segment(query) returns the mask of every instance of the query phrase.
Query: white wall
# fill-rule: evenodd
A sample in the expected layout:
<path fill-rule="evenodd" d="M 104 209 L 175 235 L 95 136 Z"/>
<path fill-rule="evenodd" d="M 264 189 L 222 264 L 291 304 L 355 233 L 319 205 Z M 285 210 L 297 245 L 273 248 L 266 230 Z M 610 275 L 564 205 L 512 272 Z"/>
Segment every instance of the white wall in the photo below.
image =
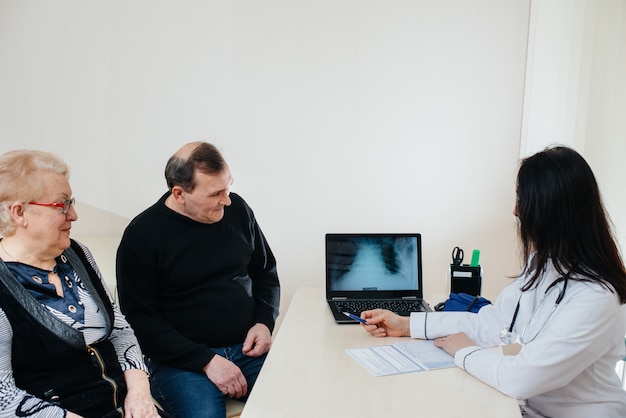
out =
<path fill-rule="evenodd" d="M 0 152 L 15 148 L 37 148 L 55 151 L 71 165 L 74 193 L 82 203 L 128 219 L 152 203 L 166 190 L 162 173 L 167 157 L 188 140 L 213 141 L 224 153 L 236 178 L 233 190 L 248 199 L 277 257 L 284 290 L 283 311 L 297 285 L 323 286 L 323 237 L 326 232 L 422 232 L 426 293 L 445 293 L 445 274 L 453 246 L 481 249 L 486 278 L 483 294 L 493 299 L 518 268 L 513 206 L 515 173 L 519 151 L 530 0 L 377 1 L 373 0 L 164 1 L 140 0 L 89 2 L 83 0 L 35 2 L 0 0 Z M 104 222 L 104 233 L 117 233 L 116 222 Z M 93 233 L 92 210 L 81 219 Z"/>
<path fill-rule="evenodd" d="M 624 252 L 626 244 L 626 195 L 623 190 L 626 179 L 626 125 L 625 121 L 626 109 L 626 0 L 532 0 L 530 22 L 528 55 L 522 133 L 521 156 L 529 155 L 552 143 L 566 144 L 575 148 L 587 159 L 595 174 L 603 196 L 605 205 L 616 227 L 616 236 Z"/>
<path fill-rule="evenodd" d="M 615 225 L 617 237 L 621 245 L 622 255 L 626 257 L 626 195 L 623 190 L 626 179 L 626 113 L 626 0 L 608 0 L 599 3 L 595 11 L 595 22 L 593 34 L 594 52 L 592 59 L 593 63 L 590 80 L 589 109 L 584 152 L 596 174 L 605 201 L 605 205 Z"/>

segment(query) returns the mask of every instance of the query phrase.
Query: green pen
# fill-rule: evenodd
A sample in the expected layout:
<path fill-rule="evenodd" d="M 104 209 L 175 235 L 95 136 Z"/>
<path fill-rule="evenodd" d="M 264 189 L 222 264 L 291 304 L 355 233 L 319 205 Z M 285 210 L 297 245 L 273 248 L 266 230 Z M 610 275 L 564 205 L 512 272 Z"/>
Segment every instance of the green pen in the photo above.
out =
<path fill-rule="evenodd" d="M 474 249 L 472 255 L 470 266 L 475 267 L 479 265 L 480 254 L 480 250 L 476 249 Z"/>

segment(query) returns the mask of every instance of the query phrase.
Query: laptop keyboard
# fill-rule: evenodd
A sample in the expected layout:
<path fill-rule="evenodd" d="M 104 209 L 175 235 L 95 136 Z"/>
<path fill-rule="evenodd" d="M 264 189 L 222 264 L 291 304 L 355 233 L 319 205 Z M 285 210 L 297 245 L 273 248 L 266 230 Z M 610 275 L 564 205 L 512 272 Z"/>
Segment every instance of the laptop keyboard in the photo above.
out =
<path fill-rule="evenodd" d="M 413 312 L 421 312 L 425 311 L 423 303 L 418 300 L 378 300 L 374 301 L 366 300 L 351 300 L 349 301 L 335 301 L 334 303 L 340 312 L 349 312 L 358 315 L 363 311 L 375 309 L 386 309 L 401 315 L 407 315 Z"/>

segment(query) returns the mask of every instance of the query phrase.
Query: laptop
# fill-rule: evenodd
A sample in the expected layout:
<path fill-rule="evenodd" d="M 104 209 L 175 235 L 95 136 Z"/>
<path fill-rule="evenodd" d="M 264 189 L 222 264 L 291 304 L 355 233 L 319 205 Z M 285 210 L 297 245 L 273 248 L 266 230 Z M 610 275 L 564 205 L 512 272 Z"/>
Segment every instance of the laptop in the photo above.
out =
<path fill-rule="evenodd" d="M 340 324 L 359 323 L 345 315 L 346 312 L 360 317 L 361 311 L 378 308 L 387 309 L 407 317 L 412 312 L 431 311 L 423 299 L 422 280 L 421 234 L 417 233 L 386 234 L 342 233 L 330 233 L 325 236 L 326 291 L 326 299 L 336 322 Z"/>

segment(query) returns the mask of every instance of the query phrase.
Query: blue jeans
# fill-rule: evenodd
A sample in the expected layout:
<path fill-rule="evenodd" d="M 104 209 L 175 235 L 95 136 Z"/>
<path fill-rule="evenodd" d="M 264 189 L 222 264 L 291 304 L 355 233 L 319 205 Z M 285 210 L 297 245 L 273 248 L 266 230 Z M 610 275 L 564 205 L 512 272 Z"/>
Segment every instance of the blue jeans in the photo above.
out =
<path fill-rule="evenodd" d="M 146 359 L 151 374 L 150 379 L 152 395 L 166 411 L 180 418 L 225 418 L 225 405 L 227 396 L 223 395 L 219 390 L 207 377 L 204 373 L 198 373 L 166 366 L 152 359 Z M 242 344 L 222 348 L 213 348 L 217 355 L 221 355 L 235 364 L 240 368 L 247 381 L 249 394 L 264 362 L 266 354 L 259 357 L 247 357 L 242 352 Z"/>

